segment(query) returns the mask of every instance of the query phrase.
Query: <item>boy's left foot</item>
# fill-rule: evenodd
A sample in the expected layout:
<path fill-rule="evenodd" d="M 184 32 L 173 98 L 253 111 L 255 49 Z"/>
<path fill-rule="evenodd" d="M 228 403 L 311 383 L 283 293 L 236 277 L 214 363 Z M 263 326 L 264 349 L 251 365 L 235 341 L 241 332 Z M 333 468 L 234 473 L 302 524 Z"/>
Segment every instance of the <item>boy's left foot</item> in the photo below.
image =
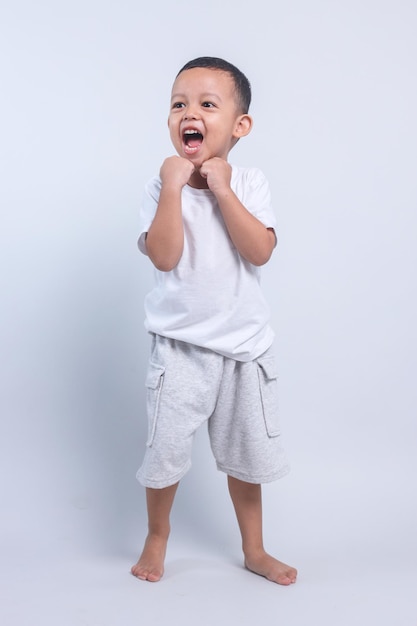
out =
<path fill-rule="evenodd" d="M 145 542 L 145 545 L 142 553 L 138 561 L 131 569 L 131 573 L 138 578 L 142 580 L 146 580 L 152 582 L 157 582 L 162 578 L 164 571 L 164 561 L 167 544 L 167 539 L 155 535 L 149 534 Z"/>
<path fill-rule="evenodd" d="M 290 585 L 296 582 L 297 574 L 297 570 L 279 561 L 267 553 L 263 551 L 261 552 L 250 556 L 246 556 L 245 561 L 245 567 L 249 570 L 268 579 L 273 582 L 283 585 Z"/>

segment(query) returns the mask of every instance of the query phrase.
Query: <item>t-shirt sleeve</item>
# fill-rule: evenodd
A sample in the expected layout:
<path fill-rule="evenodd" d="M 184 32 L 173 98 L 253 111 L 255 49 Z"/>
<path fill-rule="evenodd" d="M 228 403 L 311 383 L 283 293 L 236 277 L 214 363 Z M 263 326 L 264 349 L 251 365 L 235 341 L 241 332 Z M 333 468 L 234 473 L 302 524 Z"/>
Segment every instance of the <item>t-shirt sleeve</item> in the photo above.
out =
<path fill-rule="evenodd" d="M 273 210 L 269 185 L 268 181 L 263 173 L 259 169 L 253 168 L 246 172 L 247 181 L 244 187 L 242 201 L 245 207 L 249 211 L 268 228 L 272 228 L 276 230 L 277 223 L 275 214 Z"/>
<path fill-rule="evenodd" d="M 143 254 L 147 255 L 146 243 L 146 235 L 153 221 L 158 205 L 161 186 L 161 181 L 159 177 L 155 177 L 148 182 L 145 187 L 142 198 L 139 216 L 139 232 L 138 245 L 139 249 Z"/>

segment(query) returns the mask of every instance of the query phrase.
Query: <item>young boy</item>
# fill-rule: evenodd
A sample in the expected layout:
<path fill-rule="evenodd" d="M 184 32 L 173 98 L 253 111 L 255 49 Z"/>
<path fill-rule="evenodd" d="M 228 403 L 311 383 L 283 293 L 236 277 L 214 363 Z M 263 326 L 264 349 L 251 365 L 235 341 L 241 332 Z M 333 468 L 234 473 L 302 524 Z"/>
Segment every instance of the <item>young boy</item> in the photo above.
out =
<path fill-rule="evenodd" d="M 188 63 L 179 71 L 173 86 L 168 124 L 171 140 L 178 154 L 163 161 L 159 176 L 151 180 L 146 187 L 141 217 L 140 250 L 149 256 L 156 269 L 156 285 L 145 299 L 146 328 L 152 335 L 152 347 L 146 383 L 149 430 L 145 459 L 136 477 L 146 488 L 149 532 L 141 556 L 131 571 L 137 578 L 154 582 L 162 578 L 167 543 L 170 529 L 169 518 L 178 483 L 188 470 L 194 432 L 203 423 L 208 423 L 211 447 L 219 470 L 228 474 L 228 485 L 241 533 L 245 567 L 283 586 L 296 582 L 297 570 L 271 557 L 263 548 L 261 483 L 277 479 L 289 471 L 281 448 L 276 410 L 276 372 L 271 347 L 274 336 L 268 322 L 269 312 L 259 286 L 259 267 L 268 261 L 276 244 L 275 221 L 271 208 L 268 184 L 259 170 L 233 167 L 227 161 L 229 153 L 238 140 L 251 132 L 252 120 L 248 113 L 251 96 L 250 84 L 240 70 L 222 59 L 203 56 Z"/>

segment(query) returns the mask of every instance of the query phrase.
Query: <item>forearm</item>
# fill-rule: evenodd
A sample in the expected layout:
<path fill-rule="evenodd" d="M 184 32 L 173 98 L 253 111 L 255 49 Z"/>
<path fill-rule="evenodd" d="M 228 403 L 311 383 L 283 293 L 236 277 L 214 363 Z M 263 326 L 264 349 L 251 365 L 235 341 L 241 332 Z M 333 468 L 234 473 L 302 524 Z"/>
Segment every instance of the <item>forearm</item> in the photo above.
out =
<path fill-rule="evenodd" d="M 171 189 L 163 186 L 161 190 L 158 206 L 154 219 L 147 234 L 146 241 L 146 246 L 149 257 L 157 269 L 164 271 L 170 271 L 177 265 L 181 257 L 183 251 L 184 237 L 181 204 L 181 189 Z"/>
<path fill-rule="evenodd" d="M 275 245 L 275 235 L 272 229 L 267 228 L 253 215 L 246 209 L 231 189 L 216 194 L 217 199 L 226 227 L 233 243 L 241 255 L 241 256 L 254 265 L 259 266 L 264 264 L 269 260 Z"/>

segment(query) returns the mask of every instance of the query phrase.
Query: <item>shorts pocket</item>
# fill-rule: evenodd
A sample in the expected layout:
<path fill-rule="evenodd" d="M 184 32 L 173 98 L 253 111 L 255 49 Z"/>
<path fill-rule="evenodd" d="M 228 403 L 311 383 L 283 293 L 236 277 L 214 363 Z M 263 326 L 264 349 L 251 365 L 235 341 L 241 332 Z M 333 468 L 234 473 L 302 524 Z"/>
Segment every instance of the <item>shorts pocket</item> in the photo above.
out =
<path fill-rule="evenodd" d="M 162 390 L 165 371 L 165 367 L 150 362 L 149 365 L 145 383 L 147 390 L 147 398 L 148 432 L 148 438 L 145 446 L 151 447 L 154 439 L 159 408 L 160 398 Z"/>
<path fill-rule="evenodd" d="M 263 415 L 268 436 L 271 437 L 276 437 L 280 435 L 278 408 L 278 376 L 274 358 L 257 359 L 259 384 L 263 411 Z"/>

